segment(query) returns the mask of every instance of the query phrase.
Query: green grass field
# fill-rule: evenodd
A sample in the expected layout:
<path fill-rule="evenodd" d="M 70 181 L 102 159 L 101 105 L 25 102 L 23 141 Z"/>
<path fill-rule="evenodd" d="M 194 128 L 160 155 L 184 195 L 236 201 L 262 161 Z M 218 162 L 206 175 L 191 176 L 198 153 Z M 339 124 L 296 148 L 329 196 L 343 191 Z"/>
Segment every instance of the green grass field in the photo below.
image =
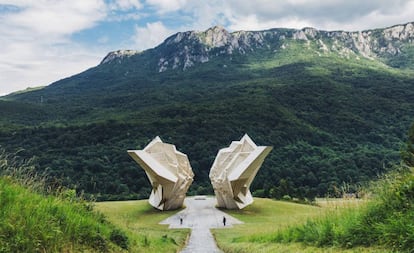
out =
<path fill-rule="evenodd" d="M 389 252 L 389 250 L 377 248 L 370 248 L 358 247 L 350 249 L 345 249 L 333 247 L 324 247 L 320 248 L 298 243 L 269 243 L 274 235 L 283 230 L 294 225 L 304 224 L 311 218 L 323 217 L 344 209 L 356 210 L 365 203 L 360 200 L 350 200 L 320 199 L 317 206 L 306 205 L 268 199 L 255 198 L 255 203 L 242 210 L 226 210 L 228 214 L 245 222 L 230 229 L 213 229 L 212 231 L 219 247 L 226 253 L 239 252 L 309 252 L 359 252 L 363 253 L 374 252 Z M 157 224 L 178 211 L 159 211 L 150 206 L 146 199 L 137 201 L 123 201 L 101 202 L 96 203 L 95 209 L 103 213 L 110 222 L 125 230 L 130 240 L 130 252 L 177 252 L 183 247 L 190 230 L 186 229 L 169 229 L 165 226 Z"/>
<path fill-rule="evenodd" d="M 185 242 L 190 231 L 189 229 L 170 229 L 165 225 L 159 225 L 158 223 L 179 211 L 159 211 L 150 206 L 147 200 L 140 200 L 136 201 L 122 201 L 100 202 L 96 203 L 95 208 L 98 211 L 104 214 L 110 222 L 120 227 L 126 231 L 130 241 L 130 247 L 129 252 L 178 252 L 185 244 Z"/>
<path fill-rule="evenodd" d="M 386 250 L 371 248 L 354 248 L 350 250 L 346 250 L 338 248 L 317 248 L 298 243 L 291 243 L 287 244 L 281 243 L 269 243 L 270 237 L 287 227 L 297 224 L 303 224 L 310 218 L 323 216 L 340 209 L 349 208 L 357 208 L 362 202 L 353 200 L 345 201 L 330 201 L 322 200 L 320 207 L 273 200 L 267 199 L 255 198 L 255 202 L 251 205 L 242 210 L 225 211 L 245 223 L 241 225 L 238 225 L 231 229 L 214 229 L 213 233 L 219 247 L 225 252 L 229 253 L 236 252 L 241 253 L 246 252 L 390 252 Z"/>

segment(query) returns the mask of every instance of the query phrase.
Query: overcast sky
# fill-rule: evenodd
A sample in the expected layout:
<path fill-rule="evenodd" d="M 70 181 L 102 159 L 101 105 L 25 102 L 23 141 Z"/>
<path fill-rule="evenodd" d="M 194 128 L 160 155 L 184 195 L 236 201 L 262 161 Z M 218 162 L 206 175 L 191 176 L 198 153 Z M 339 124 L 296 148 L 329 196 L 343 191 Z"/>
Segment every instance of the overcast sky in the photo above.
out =
<path fill-rule="evenodd" d="M 325 30 L 349 30 L 353 31 L 385 27 L 414 21 L 414 0 L 249 0 L 0 0 L 0 95 L 27 88 L 46 85 L 58 80 L 81 72 L 98 64 L 108 52 L 120 49 L 130 49 L 143 50 L 156 46 L 169 36 L 180 31 L 196 30 L 201 31 L 215 25 L 224 26 L 228 31 L 245 30 L 260 30 L 279 27 L 294 28 L 312 27 Z"/>

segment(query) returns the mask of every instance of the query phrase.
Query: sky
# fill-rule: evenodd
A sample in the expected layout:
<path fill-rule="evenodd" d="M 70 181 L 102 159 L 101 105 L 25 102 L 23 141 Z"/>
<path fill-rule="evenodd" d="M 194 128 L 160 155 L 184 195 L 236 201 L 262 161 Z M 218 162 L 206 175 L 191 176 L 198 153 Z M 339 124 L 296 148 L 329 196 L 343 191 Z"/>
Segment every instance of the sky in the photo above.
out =
<path fill-rule="evenodd" d="M 241 0 L 0 0 L 0 96 L 30 87 L 43 86 L 86 70 L 99 64 L 108 52 L 123 49 L 143 50 L 154 47 L 161 43 L 169 36 L 179 32 L 192 30 L 203 31 L 215 25 L 221 25 L 229 31 L 248 30 L 261 30 L 273 28 L 295 28 L 312 27 L 323 30 L 338 30 L 357 31 L 376 28 L 382 28 L 414 21 L 414 0 Z"/>

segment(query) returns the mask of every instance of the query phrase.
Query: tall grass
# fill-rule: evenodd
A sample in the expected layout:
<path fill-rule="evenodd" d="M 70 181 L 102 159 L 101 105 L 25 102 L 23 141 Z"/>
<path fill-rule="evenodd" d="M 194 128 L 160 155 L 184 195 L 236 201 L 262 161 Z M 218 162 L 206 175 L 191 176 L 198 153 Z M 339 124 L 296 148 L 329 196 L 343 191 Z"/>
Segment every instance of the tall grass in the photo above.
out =
<path fill-rule="evenodd" d="M 279 234 L 278 231 L 297 226 L 305 223 L 312 218 L 324 216 L 328 213 L 334 213 L 334 210 L 355 208 L 363 204 L 363 201 L 348 200 L 344 201 L 330 200 L 319 207 L 288 202 L 265 199 L 255 198 L 254 203 L 242 210 L 227 210 L 226 212 L 244 222 L 244 224 L 238 225 L 230 229 L 214 229 L 213 233 L 217 242 L 219 247 L 225 252 L 232 253 L 247 253 L 254 252 L 269 253 L 278 252 L 329 253 L 337 252 L 356 253 L 369 253 L 373 252 L 378 253 L 387 253 L 390 251 L 376 247 L 360 247 L 349 249 L 344 249 L 336 247 L 322 247 L 292 241 L 288 243 L 277 243 L 275 237 Z"/>
<path fill-rule="evenodd" d="M 61 189 L 52 193 L 47 191 L 43 182 L 44 178 L 35 174 L 30 166 L 14 161 L 2 152 L 0 158 L 0 252 L 77 252 L 81 251 L 98 252 L 119 252 L 128 248 L 128 239 L 123 232 L 105 220 L 103 215 L 92 211 L 90 203 L 78 198 L 74 190 Z"/>
<path fill-rule="evenodd" d="M 292 227 L 275 234 L 271 242 L 301 242 L 315 246 L 337 246 L 345 248 L 351 248 L 357 246 L 382 246 L 390 249 L 394 251 L 405 252 L 411 252 L 414 248 L 414 176 L 413 169 L 401 167 L 372 185 L 371 190 L 373 197 L 366 205 L 355 209 L 343 209 L 337 212 L 331 212 L 321 218 L 315 219 L 309 219 L 305 224 Z"/>

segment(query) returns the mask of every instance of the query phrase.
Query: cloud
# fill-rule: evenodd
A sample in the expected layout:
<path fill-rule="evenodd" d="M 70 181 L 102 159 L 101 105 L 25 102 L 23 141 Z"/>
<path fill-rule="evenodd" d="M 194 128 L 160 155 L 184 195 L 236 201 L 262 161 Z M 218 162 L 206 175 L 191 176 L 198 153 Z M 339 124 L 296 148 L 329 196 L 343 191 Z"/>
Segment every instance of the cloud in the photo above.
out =
<path fill-rule="evenodd" d="M 79 46 L 63 44 L 50 47 L 43 44 L 27 41 L 23 41 L 18 43 L 9 43 L 5 44 L 4 51 L 0 60 L 0 93 L 4 94 L 29 87 L 33 87 L 46 85 L 65 77 L 73 75 L 93 66 L 98 64 L 101 58 L 102 53 L 96 52 L 92 50 L 87 50 Z"/>
<path fill-rule="evenodd" d="M 147 0 L 146 3 L 155 7 L 159 13 L 164 13 L 174 11 L 176 11 L 185 7 L 189 1 L 190 0 Z"/>
<path fill-rule="evenodd" d="M 137 20 L 141 17 L 136 11 L 144 7 L 139 0 L 74 0 L 70 1 L 62 0 L 0 0 L 0 43 L 2 47 L 2 56 L 0 60 L 0 95 L 31 86 L 46 85 L 65 77 L 78 73 L 98 64 L 107 51 L 104 46 L 110 39 L 106 34 L 102 34 L 97 40 L 97 45 L 82 45 L 73 40 L 72 36 L 79 32 L 94 28 L 102 22 L 113 21 L 121 22 L 127 20 Z"/>
<path fill-rule="evenodd" d="M 267 0 L 209 0 L 199 1 L 177 0 L 147 0 L 145 4 L 156 8 L 158 14 L 167 28 L 175 31 L 196 30 L 204 30 L 213 25 L 222 25 L 232 31 L 239 30 L 261 30 L 280 27 L 293 28 L 313 27 L 326 30 L 360 30 L 388 26 L 399 23 L 411 22 L 414 0 L 395 0 L 391 6 L 388 0 L 367 0 L 363 1 L 357 0 L 331 0 L 327 1 L 315 0 L 287 0 L 283 1 Z M 179 26 L 175 25 L 180 22 Z"/>
<path fill-rule="evenodd" d="M 67 35 L 93 26 L 105 17 L 105 6 L 103 2 L 96 0 L 84 1 L 80 0 L 68 1 L 56 1 L 40 0 L 36 1 L 21 1 L 17 6 L 20 10 L 4 14 L 4 20 L 8 26 L 11 26 L 21 32 L 25 32 L 36 33 L 40 35 L 48 34 L 57 35 Z"/>
<path fill-rule="evenodd" d="M 145 49 L 153 47 L 159 44 L 164 41 L 167 37 L 174 33 L 173 32 L 173 31 L 165 27 L 163 23 L 158 21 L 158 22 L 151 23 L 147 23 L 144 27 L 136 26 L 135 29 L 135 33 L 133 37 L 132 38 L 134 42 L 136 49 L 142 50 Z"/>
<path fill-rule="evenodd" d="M 307 26 L 311 26 L 320 29 L 335 30 L 339 29 L 350 30 L 359 30 L 383 26 L 387 24 L 391 25 L 396 22 L 401 23 L 412 21 L 412 12 L 414 1 L 410 0 L 399 0 L 395 1 L 391 4 L 386 0 L 367 0 L 363 1 L 357 0 L 332 0 L 328 1 L 308 0 L 289 0 L 283 1 L 261 0 L 254 1 L 242 0 L 226 0 L 223 6 L 223 13 L 230 23 L 229 27 L 232 29 L 248 29 L 252 30 L 281 27 L 301 28 Z"/>
<path fill-rule="evenodd" d="M 256 15 L 252 14 L 247 16 L 241 17 L 229 17 L 230 23 L 228 27 L 231 31 L 246 30 L 265 30 L 271 28 L 279 28 L 283 26 L 283 28 L 300 28 L 309 26 L 305 20 L 301 20 L 294 17 L 284 18 L 277 20 L 270 20 L 260 21 L 260 18 Z"/>
<path fill-rule="evenodd" d="M 137 9 L 141 9 L 143 6 L 140 2 L 139 0 L 115 0 L 112 8 L 123 10 Z"/>
<path fill-rule="evenodd" d="M 190 24 L 192 27 L 188 29 L 200 29 L 204 30 L 210 27 L 217 25 L 226 26 L 228 23 L 228 19 L 223 13 L 223 7 L 222 0 L 211 0 L 209 1 L 193 1 L 187 4 L 183 10 L 188 14 L 191 20 Z"/>
<path fill-rule="evenodd" d="M 106 9 L 104 1 L 94 0 L 87 1 L 79 0 L 65 1 L 51 0 L 25 1 L 27 0 L 8 1 L 0 0 L 0 6 L 8 6 L 0 9 L 0 43 L 2 47 L 2 56 L 0 60 L 0 93 L 2 94 L 32 86 L 46 85 L 65 76 L 72 75 L 98 63 L 97 55 L 99 50 L 86 49 L 71 40 L 71 35 L 80 31 L 91 28 L 106 17 Z"/>
<path fill-rule="evenodd" d="M 143 16 L 139 14 L 141 13 L 132 12 L 128 13 L 123 13 L 121 14 L 117 13 L 113 13 L 107 17 L 106 22 L 120 22 L 132 20 L 140 20 L 142 17 Z"/>
<path fill-rule="evenodd" d="M 27 87 L 34 87 L 47 85 L 55 81 L 78 73 L 98 64 L 101 59 L 100 55 L 77 48 L 69 48 L 65 47 L 58 50 L 59 53 L 44 50 L 41 52 L 41 56 L 34 54 L 23 56 L 21 55 L 17 57 L 13 53 L 9 54 L 14 59 L 0 60 L 0 93 L 3 95 L 18 90 L 24 89 Z M 40 49 L 35 46 L 25 46 L 20 45 L 15 48 L 24 52 L 26 52 Z M 72 50 L 77 53 L 71 53 Z"/>

